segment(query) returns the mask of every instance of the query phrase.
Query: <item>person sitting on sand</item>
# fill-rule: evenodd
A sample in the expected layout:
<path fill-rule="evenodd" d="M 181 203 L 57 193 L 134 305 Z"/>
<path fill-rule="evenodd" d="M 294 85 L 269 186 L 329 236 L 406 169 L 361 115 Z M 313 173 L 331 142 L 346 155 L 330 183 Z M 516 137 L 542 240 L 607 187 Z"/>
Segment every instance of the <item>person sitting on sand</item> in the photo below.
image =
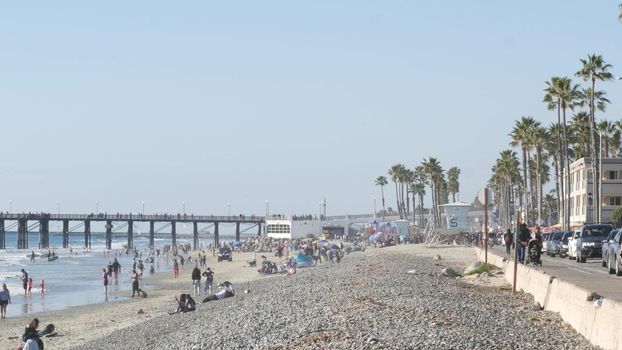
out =
<path fill-rule="evenodd" d="M 234 296 L 235 292 L 233 284 L 228 281 L 226 281 L 221 284 L 219 284 L 219 292 L 209 296 L 202 301 L 203 303 L 216 300 L 220 300 L 225 298 L 232 297 Z"/>
<path fill-rule="evenodd" d="M 40 337 L 41 335 L 37 329 L 39 325 L 39 321 L 37 318 L 33 318 L 26 327 L 21 339 L 24 343 L 23 350 L 43 350 L 44 346 L 42 341 Z"/>
<path fill-rule="evenodd" d="M 196 309 L 196 304 L 193 298 L 188 294 L 181 294 L 179 298 L 175 297 L 178 306 L 176 311 L 173 313 L 179 313 L 195 311 Z"/>

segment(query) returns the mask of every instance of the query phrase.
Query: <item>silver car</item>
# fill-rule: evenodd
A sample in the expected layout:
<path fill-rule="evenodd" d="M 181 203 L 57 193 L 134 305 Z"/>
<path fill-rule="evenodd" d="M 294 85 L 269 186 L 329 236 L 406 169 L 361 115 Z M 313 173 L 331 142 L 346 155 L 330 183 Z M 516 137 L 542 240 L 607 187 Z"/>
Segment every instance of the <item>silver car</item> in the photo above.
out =
<path fill-rule="evenodd" d="M 622 229 L 618 229 L 615 235 L 608 243 L 607 264 L 608 269 L 610 274 L 614 273 L 618 276 L 622 276 L 622 262 L 621 251 Z"/>

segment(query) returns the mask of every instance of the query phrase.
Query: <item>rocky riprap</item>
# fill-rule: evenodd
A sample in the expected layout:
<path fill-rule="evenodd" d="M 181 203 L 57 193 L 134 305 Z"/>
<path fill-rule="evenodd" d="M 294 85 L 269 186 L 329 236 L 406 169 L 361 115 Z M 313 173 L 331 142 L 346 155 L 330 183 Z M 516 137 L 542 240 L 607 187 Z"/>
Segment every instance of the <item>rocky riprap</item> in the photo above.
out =
<path fill-rule="evenodd" d="M 235 297 L 198 305 L 198 311 L 186 314 L 158 316 L 151 320 L 116 332 L 112 335 L 84 344 L 76 349 L 591 349 L 595 348 L 555 314 L 535 309 L 533 298 L 525 294 L 473 286 L 454 278 L 441 276 L 440 271 L 445 267 L 444 262 L 407 254 L 394 254 L 367 256 L 361 253 L 354 253 L 346 256 L 342 263 L 299 270 L 298 274 L 289 277 L 275 276 L 248 283 L 236 285 L 237 293 Z"/>

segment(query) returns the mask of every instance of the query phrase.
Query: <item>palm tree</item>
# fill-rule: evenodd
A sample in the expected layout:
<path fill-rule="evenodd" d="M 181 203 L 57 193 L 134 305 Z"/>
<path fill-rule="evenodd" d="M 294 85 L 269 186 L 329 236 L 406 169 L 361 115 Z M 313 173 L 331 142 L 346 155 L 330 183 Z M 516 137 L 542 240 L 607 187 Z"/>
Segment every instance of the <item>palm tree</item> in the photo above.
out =
<path fill-rule="evenodd" d="M 610 148 L 616 148 L 611 145 L 612 139 L 615 143 L 615 134 L 620 132 L 616 128 L 615 124 L 606 120 L 604 120 L 598 123 L 597 128 L 602 136 L 602 143 L 601 152 L 601 156 L 605 158 L 610 158 Z"/>
<path fill-rule="evenodd" d="M 402 218 L 402 213 L 400 203 L 398 184 L 401 177 L 401 174 L 402 164 L 396 164 L 389 169 L 388 174 L 391 178 L 395 185 L 395 189 L 398 212 L 401 220 Z"/>
<path fill-rule="evenodd" d="M 527 189 L 529 188 L 528 183 L 527 170 L 529 167 L 528 163 L 529 155 L 529 151 L 532 146 L 532 134 L 537 123 L 531 116 L 521 117 L 521 120 L 517 121 L 510 135 L 512 138 L 510 145 L 514 147 L 520 146 L 522 153 L 523 180 L 524 182 L 523 186 L 524 190 L 523 196 L 525 208 L 529 208 Z M 525 210 L 525 222 L 528 222 L 528 210 Z"/>
<path fill-rule="evenodd" d="M 428 159 L 422 162 L 424 172 L 428 178 L 431 191 L 432 199 L 432 211 L 434 220 L 434 224 L 438 226 L 440 222 L 440 217 L 439 212 L 437 206 L 439 204 L 440 192 L 440 180 L 443 175 L 443 170 L 440 165 L 440 163 L 437 159 L 432 157 L 428 157 Z"/>
<path fill-rule="evenodd" d="M 501 196 L 496 196 L 495 200 L 500 207 L 501 217 L 505 218 L 506 227 L 510 227 L 511 219 L 510 212 L 511 210 L 510 205 L 512 197 L 512 188 L 515 183 L 520 184 L 521 182 L 519 166 L 519 162 L 515 152 L 511 150 L 505 150 L 500 153 L 500 155 L 492 169 L 492 176 L 489 181 L 489 185 L 495 193 L 499 193 Z"/>
<path fill-rule="evenodd" d="M 542 224 L 542 220 L 543 184 L 543 175 L 542 170 L 544 167 L 544 152 L 546 141 L 549 137 L 548 131 L 537 122 L 532 135 L 532 143 L 534 146 L 536 153 L 536 172 L 537 194 L 537 211 L 538 219 L 537 224 L 540 225 Z"/>
<path fill-rule="evenodd" d="M 591 152 L 590 141 L 591 143 L 589 121 L 589 117 L 588 113 L 581 111 L 582 112 L 575 113 L 572 117 L 571 123 L 570 124 L 569 131 L 573 136 L 573 140 L 574 148 L 573 146 L 574 159 L 575 161 L 583 157 L 590 157 Z"/>
<path fill-rule="evenodd" d="M 426 192 L 425 191 L 425 183 L 421 182 L 420 182 L 413 184 L 411 187 L 411 193 L 415 196 L 416 195 L 419 199 L 420 210 L 419 217 L 419 225 L 420 227 L 423 223 L 423 218 L 424 210 L 423 203 Z M 413 212 L 413 217 L 414 219 L 415 212 Z M 415 206 L 414 202 L 413 203 L 413 207 L 416 207 Z M 413 197 L 413 202 L 414 201 L 414 197 Z"/>
<path fill-rule="evenodd" d="M 453 202 L 456 202 L 456 195 L 460 190 L 459 178 L 461 171 L 458 167 L 451 167 L 447 172 L 448 190 L 452 197 Z"/>
<path fill-rule="evenodd" d="M 561 165 L 560 161 L 561 155 L 561 150 L 558 146 L 558 143 L 561 138 L 561 132 L 559 124 L 553 123 L 548 127 L 548 132 L 551 137 L 547 139 L 546 148 L 548 154 L 553 158 L 553 162 L 555 174 L 555 188 L 554 190 L 556 194 L 556 207 L 559 209 L 561 206 L 561 202 L 562 198 L 560 195 L 560 181 Z M 563 187 L 561 189 L 563 192 Z"/>
<path fill-rule="evenodd" d="M 580 94 L 578 85 L 573 83 L 571 79 L 567 77 L 552 77 L 550 82 L 546 82 L 547 87 L 545 90 L 546 93 L 543 100 L 546 103 L 549 110 L 557 109 L 558 115 L 558 122 L 561 126 L 563 141 L 558 139 L 560 148 L 563 152 L 563 160 L 562 169 L 565 165 L 564 179 L 562 176 L 565 191 L 569 197 L 570 191 L 569 174 L 568 137 L 566 117 L 566 109 L 573 109 Z M 570 229 L 569 202 L 562 191 L 562 196 L 564 203 L 564 208 L 563 212 L 564 218 L 562 227 L 566 230 Z M 560 121 L 560 110 L 561 112 L 561 124 Z"/>
<path fill-rule="evenodd" d="M 382 204 L 382 208 L 383 222 L 385 219 L 385 204 L 384 189 L 383 191 L 384 186 L 388 184 L 387 178 L 384 176 L 378 176 L 375 180 L 375 184 L 381 188 Z M 374 216 L 375 218 L 375 214 L 374 212 Z"/>
<path fill-rule="evenodd" d="M 597 80 L 602 81 L 613 80 L 613 75 L 607 71 L 613 67 L 609 64 L 605 63 L 601 55 L 588 55 L 587 59 L 581 59 L 582 67 L 575 75 L 581 78 L 585 81 L 591 82 L 591 90 L 587 92 L 590 94 L 589 99 L 590 103 L 589 107 L 590 113 L 590 120 L 592 155 L 593 155 L 591 164 L 592 166 L 594 188 L 593 189 L 595 203 L 600 203 L 600 199 L 596 190 L 598 188 L 599 177 L 597 159 L 596 155 L 598 150 L 595 133 L 596 132 L 595 109 L 595 84 Z M 599 222 L 598 211 L 597 212 L 596 221 Z"/>

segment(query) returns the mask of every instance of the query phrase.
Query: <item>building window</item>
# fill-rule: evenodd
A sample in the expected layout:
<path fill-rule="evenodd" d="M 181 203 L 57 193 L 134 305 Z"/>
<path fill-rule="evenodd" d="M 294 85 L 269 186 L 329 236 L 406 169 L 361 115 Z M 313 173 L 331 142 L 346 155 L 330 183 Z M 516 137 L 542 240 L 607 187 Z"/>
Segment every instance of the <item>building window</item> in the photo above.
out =
<path fill-rule="evenodd" d="M 614 206 L 618 206 L 622 205 L 622 197 L 620 196 L 607 196 L 603 198 L 603 201 L 604 205 Z"/>
<path fill-rule="evenodd" d="M 604 172 L 603 176 L 605 180 L 618 180 L 622 178 L 620 171 L 610 170 L 608 171 L 604 171 Z"/>

